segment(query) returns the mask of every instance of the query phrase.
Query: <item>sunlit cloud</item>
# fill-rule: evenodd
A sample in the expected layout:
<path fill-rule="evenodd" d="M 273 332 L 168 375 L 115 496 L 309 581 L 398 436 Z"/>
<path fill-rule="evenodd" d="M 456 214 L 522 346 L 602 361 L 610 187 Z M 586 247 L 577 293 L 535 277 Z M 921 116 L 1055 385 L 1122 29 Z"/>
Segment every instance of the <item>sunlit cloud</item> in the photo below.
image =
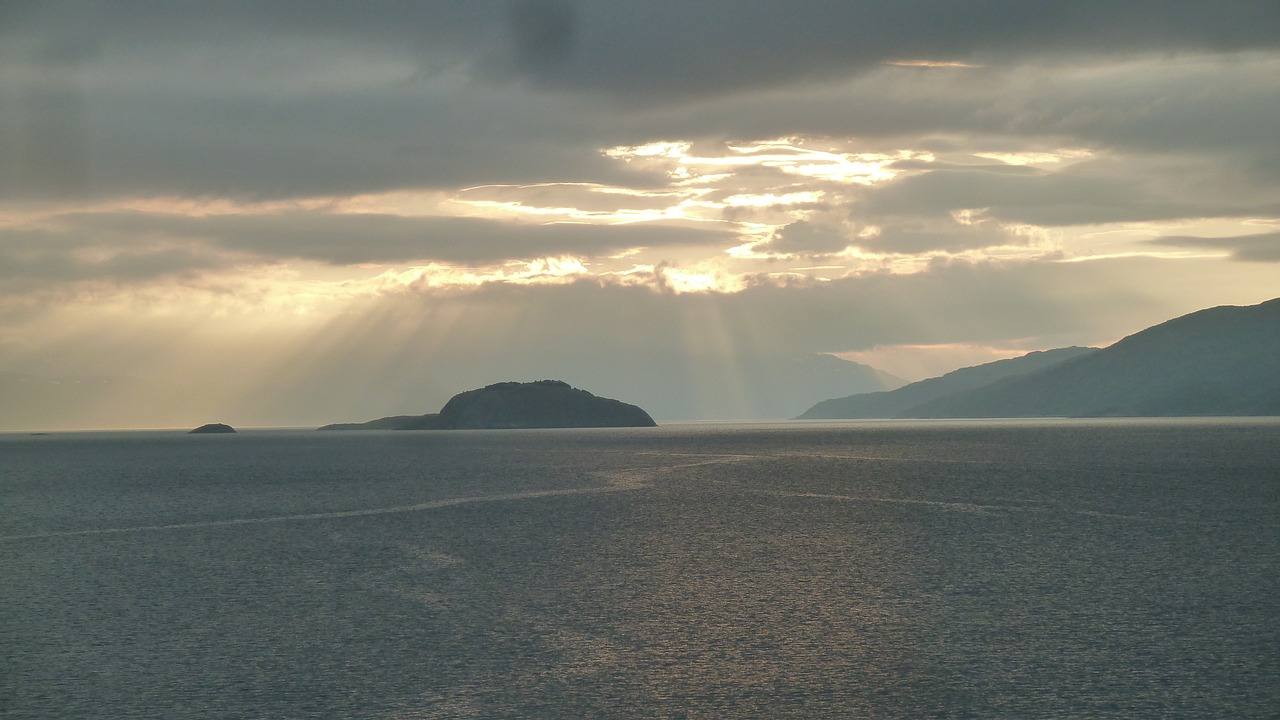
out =
<path fill-rule="evenodd" d="M 689 270 L 671 267 L 663 267 L 658 269 L 661 286 L 677 294 L 688 293 L 731 293 L 743 291 L 748 285 L 743 277 L 714 268 Z"/>
<path fill-rule="evenodd" d="M 387 271 L 365 283 L 366 292 L 370 294 L 392 293 L 397 294 L 405 290 L 420 291 L 454 291 L 480 288 L 486 284 L 547 285 L 572 283 L 590 274 L 582 259 L 576 257 L 565 256 L 538 258 L 524 262 L 484 268 L 468 268 L 435 263 L 403 270 Z"/>
<path fill-rule="evenodd" d="M 1219 248 L 1155 247 L 1143 241 L 1155 236 L 1193 235 L 1195 223 L 1093 225 L 1087 233 L 1000 220 L 989 206 L 949 209 L 946 219 L 923 222 L 893 215 L 862 217 L 863 200 L 906 179 L 929 176 L 940 156 L 933 150 L 857 151 L 857 140 L 794 136 L 760 141 L 711 144 L 674 140 L 603 149 L 604 157 L 664 174 L 668 182 L 645 187 L 562 181 L 478 185 L 452 190 L 411 190 L 270 200 L 171 197 L 125 198 L 78 205 L 76 216 L 65 216 L 63 207 L 11 209 L 0 220 L 0 229 L 56 227 L 67 217 L 134 217 L 124 228 L 145 226 L 148 217 L 158 220 L 154 227 L 120 245 L 101 241 L 77 246 L 64 258 L 104 273 L 114 266 L 153 269 L 159 279 L 168 262 L 176 275 L 187 265 L 186 288 L 210 280 L 221 267 L 245 277 L 262 276 L 280 261 L 276 256 L 255 259 L 248 243 L 237 239 L 219 250 L 218 225 L 186 225 L 197 235 L 167 234 L 157 229 L 180 218 L 228 223 L 243 235 L 259 217 L 266 233 L 278 225 L 272 218 L 308 218 L 317 224 L 317 237 L 290 240 L 299 251 L 329 253 L 330 266 L 299 264 L 308 279 L 273 276 L 295 307 L 313 307 L 326 292 L 333 301 L 405 290 L 456 293 L 498 284 L 547 286 L 593 278 L 602 283 L 637 284 L 673 293 L 736 293 L 754 283 L 791 283 L 806 277 L 820 281 L 879 273 L 915 274 L 949 262 L 1076 262 L 1143 256 L 1172 259 L 1229 255 Z M 395 249 L 386 258 L 349 259 L 326 217 L 395 226 L 393 220 L 492 220 L 490 242 L 520 247 L 521 231 L 537 227 L 541 244 L 507 263 L 471 263 L 433 255 L 432 244 L 413 257 L 411 225 L 396 230 Z M 714 244 L 695 234 L 682 244 L 673 237 L 657 247 L 643 240 L 632 246 L 602 245 L 595 253 L 581 240 L 556 252 L 557 234 L 568 238 L 576 228 L 613 226 L 723 229 Z M 1045 174 L 1100 156 L 1097 150 L 1069 146 L 1050 150 L 983 150 L 967 155 Z M 804 239 L 794 232 L 795 223 L 811 220 L 827 229 Z M 24 260 L 20 244 L 8 246 L 11 267 Z M 423 225 L 424 232 L 458 232 L 457 227 Z M 1240 226 L 1220 223 L 1217 234 L 1230 235 Z M 954 172 L 955 164 L 937 163 L 938 171 Z M 322 274 L 330 276 L 319 284 L 305 285 Z M 368 242 L 354 234 L 350 243 Z"/>
<path fill-rule="evenodd" d="M 1087 159 L 1096 155 L 1094 151 L 1082 148 L 1069 148 L 1053 151 L 993 152 L 976 152 L 973 156 L 995 160 L 1008 165 L 1019 166 L 1030 166 L 1055 165 L 1074 160 Z"/>
<path fill-rule="evenodd" d="M 523 269 L 511 271 L 508 275 L 508 282 L 519 284 L 560 284 L 574 281 L 589 274 L 581 259 L 574 257 L 550 257 L 536 259 L 525 264 Z"/>
<path fill-rule="evenodd" d="M 604 155 L 629 163 L 642 164 L 653 169 L 663 170 L 672 178 L 687 183 L 696 178 L 720 182 L 733 174 L 723 172 L 753 167 L 766 168 L 789 174 L 830 181 L 866 185 L 892 180 L 898 173 L 889 167 L 895 162 L 911 159 L 930 160 L 932 155 L 926 152 L 900 151 L 894 154 L 846 152 L 805 146 L 806 140 L 801 138 L 784 138 L 743 144 L 727 144 L 721 154 L 694 153 L 694 143 L 672 141 L 643 146 L 622 146 L 606 149 Z"/>
<path fill-rule="evenodd" d="M 783 194 L 766 193 L 762 194 L 741 194 L 729 196 L 722 201 L 723 205 L 729 207 L 760 207 L 758 208 L 811 204 L 820 202 L 826 194 L 821 191 L 802 191 Z"/>
<path fill-rule="evenodd" d="M 656 265 L 636 264 L 624 269 L 601 272 L 597 277 L 602 285 L 613 285 L 623 287 L 642 287 L 658 293 L 681 295 L 686 294 L 731 294 L 741 292 L 752 285 L 750 276 L 732 272 L 713 263 L 705 262 L 688 267 L 665 263 Z"/>
<path fill-rule="evenodd" d="M 628 163 L 638 159 L 667 158 L 679 160 L 688 156 L 692 143 L 683 141 L 662 141 L 633 146 L 620 146 L 606 149 L 602 152 L 607 156 Z"/>
<path fill-rule="evenodd" d="M 1131 258 L 1152 258 L 1172 260 L 1205 259 L 1218 259 L 1231 257 L 1231 253 L 1227 251 L 1204 250 L 1198 251 L 1191 250 L 1175 251 L 1143 250 L 1145 251 L 1129 251 L 1095 254 L 1090 255 L 1080 254 L 1062 258 L 1060 262 L 1069 263 L 1085 263 L 1112 260 L 1119 260 Z"/>
<path fill-rule="evenodd" d="M 942 68 L 951 68 L 962 69 L 983 67 L 980 65 L 971 63 L 956 61 L 945 61 L 916 59 L 918 60 L 900 60 L 886 61 L 886 65 L 901 67 Z"/>

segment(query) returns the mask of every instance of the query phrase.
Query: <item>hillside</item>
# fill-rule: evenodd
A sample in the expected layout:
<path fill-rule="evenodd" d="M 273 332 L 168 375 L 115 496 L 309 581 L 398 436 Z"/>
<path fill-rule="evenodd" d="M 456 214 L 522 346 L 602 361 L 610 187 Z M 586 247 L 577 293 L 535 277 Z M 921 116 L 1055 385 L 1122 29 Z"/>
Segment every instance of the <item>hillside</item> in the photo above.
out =
<path fill-rule="evenodd" d="M 840 419 L 909 417 L 917 406 L 957 393 L 982 387 L 1003 379 L 1027 375 L 1068 360 L 1097 351 L 1091 348 L 1071 347 L 1032 353 L 1019 357 L 956 370 L 945 375 L 909 384 L 891 391 L 859 394 L 819 402 L 797 419 Z"/>
<path fill-rule="evenodd" d="M 804 419 L 874 418 L 1240 416 L 1280 415 L 1280 298 L 1249 307 L 1223 306 L 1192 313 L 1135 333 L 1102 350 L 1063 348 L 964 369 L 887 392 L 863 394 L 823 401 L 799 416 Z"/>
<path fill-rule="evenodd" d="M 1213 308 L 1186 315 L 1136 333 L 1096 353 L 1071 360 L 1036 373 L 941 397 L 912 409 L 912 417 L 1165 416 L 1280 415 L 1280 299 L 1253 306 Z"/>

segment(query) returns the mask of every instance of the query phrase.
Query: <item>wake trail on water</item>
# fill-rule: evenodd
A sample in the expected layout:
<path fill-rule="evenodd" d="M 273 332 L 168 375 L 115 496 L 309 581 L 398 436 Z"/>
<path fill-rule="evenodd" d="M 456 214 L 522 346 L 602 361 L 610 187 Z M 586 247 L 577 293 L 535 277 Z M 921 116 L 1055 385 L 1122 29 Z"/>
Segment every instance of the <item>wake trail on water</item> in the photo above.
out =
<path fill-rule="evenodd" d="M 411 513 L 478 503 L 503 502 L 545 498 L 625 492 L 646 488 L 654 476 L 684 468 L 741 460 L 750 456 L 725 456 L 698 462 L 602 471 L 593 473 L 605 481 L 602 486 L 540 490 L 450 498 L 414 504 L 349 510 L 175 523 L 106 528 L 54 531 L 0 536 L 0 542 L 83 536 L 113 535 L 157 531 L 194 529 L 292 522 Z"/>
<path fill-rule="evenodd" d="M 340 511 L 202 521 L 179 523 L 50 532 L 19 535 L 0 536 L 0 541 L 6 541 L 76 536 L 122 534 L 128 533 L 276 523 L 410 513 L 476 503 L 498 502 L 553 497 L 617 492 L 635 489 L 640 486 L 632 484 L 598 487 L 532 491 L 452 498 L 408 505 Z"/>
<path fill-rule="evenodd" d="M 826 493 L 815 493 L 742 488 L 746 492 L 777 497 L 825 500 L 844 502 L 878 503 L 930 507 L 951 511 L 989 515 L 1020 513 L 1086 517 L 1118 521 L 1200 526 L 1218 526 L 1230 524 L 1225 522 L 1190 520 L 1153 515 L 1140 515 L 1104 512 L 1093 510 L 1044 505 L 993 505 L 962 502 Z"/>

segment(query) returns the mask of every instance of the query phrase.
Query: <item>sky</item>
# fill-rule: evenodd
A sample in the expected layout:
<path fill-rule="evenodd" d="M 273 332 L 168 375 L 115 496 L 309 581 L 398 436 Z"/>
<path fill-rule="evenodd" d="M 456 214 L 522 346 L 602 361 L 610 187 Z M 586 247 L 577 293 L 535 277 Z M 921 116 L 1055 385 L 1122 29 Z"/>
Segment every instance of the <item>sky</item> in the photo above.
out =
<path fill-rule="evenodd" d="M 1274 0 L 1079 2 L 859 0 L 436 0 L 428 2 L 218 2 L 0 0 L 0 430 L 187 426 L 215 421 L 248 426 L 302 426 L 435 411 L 454 393 L 496 381 L 552 378 L 645 407 L 662 421 L 792 417 L 819 400 L 871 389 L 859 362 L 906 381 L 1036 350 L 1073 345 L 1104 346 L 1150 325 L 1209 306 L 1254 304 L 1280 295 L 1280 9 Z"/>

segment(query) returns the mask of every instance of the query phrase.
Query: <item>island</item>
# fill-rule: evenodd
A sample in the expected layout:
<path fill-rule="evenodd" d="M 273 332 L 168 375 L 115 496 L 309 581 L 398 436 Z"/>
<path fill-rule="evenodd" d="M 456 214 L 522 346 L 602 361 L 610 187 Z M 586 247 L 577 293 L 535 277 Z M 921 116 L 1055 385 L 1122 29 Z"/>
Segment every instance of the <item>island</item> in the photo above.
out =
<path fill-rule="evenodd" d="M 613 399 L 600 397 L 559 380 L 539 380 L 531 382 L 503 382 L 460 393 L 452 397 L 438 413 L 387 417 L 363 423 L 341 423 L 323 426 L 320 430 L 415 430 L 628 427 L 652 427 L 657 425 L 648 413 L 639 407 Z"/>
<path fill-rule="evenodd" d="M 237 431 L 232 427 L 228 425 L 220 423 L 210 423 L 198 427 L 188 432 L 188 434 L 217 434 L 236 433 Z"/>

